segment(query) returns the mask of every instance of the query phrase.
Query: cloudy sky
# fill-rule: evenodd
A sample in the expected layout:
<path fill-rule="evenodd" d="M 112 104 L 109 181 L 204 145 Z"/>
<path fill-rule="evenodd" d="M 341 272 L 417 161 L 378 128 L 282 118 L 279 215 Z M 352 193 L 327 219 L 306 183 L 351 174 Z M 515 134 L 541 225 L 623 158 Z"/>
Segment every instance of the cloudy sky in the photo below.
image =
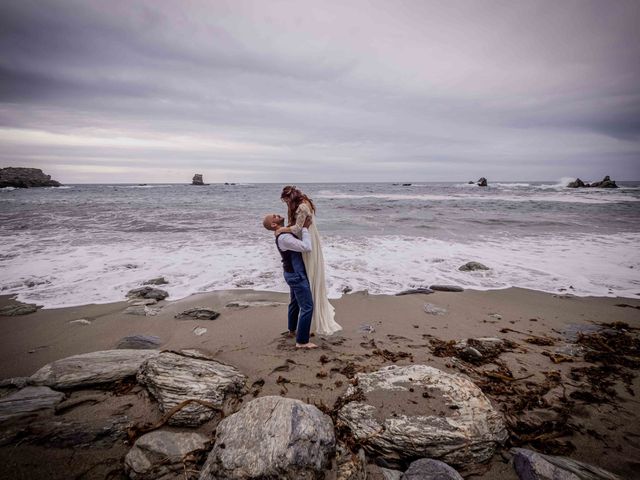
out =
<path fill-rule="evenodd" d="M 0 166 L 40 167 L 64 183 L 153 182 L 187 182 L 195 172 L 204 173 L 206 181 L 291 182 L 336 181 L 461 181 L 485 176 L 496 180 L 550 180 L 572 175 L 594 180 L 608 173 L 617 180 L 640 178 L 640 1 L 455 0 L 310 1 L 177 1 L 0 0 Z"/>

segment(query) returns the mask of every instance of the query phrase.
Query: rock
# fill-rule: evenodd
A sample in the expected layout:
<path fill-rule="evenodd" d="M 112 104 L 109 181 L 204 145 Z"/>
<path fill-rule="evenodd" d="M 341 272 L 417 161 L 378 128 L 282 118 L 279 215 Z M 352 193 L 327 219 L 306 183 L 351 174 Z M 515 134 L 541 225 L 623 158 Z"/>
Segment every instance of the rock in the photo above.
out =
<path fill-rule="evenodd" d="M 468 184 L 474 184 L 477 182 L 472 181 L 468 181 Z"/>
<path fill-rule="evenodd" d="M 361 324 L 358 328 L 358 332 L 368 334 L 373 333 L 375 332 L 375 328 L 372 325 L 368 324 Z"/>
<path fill-rule="evenodd" d="M 473 261 L 472 261 L 463 265 L 458 268 L 459 271 L 472 271 L 485 270 L 489 270 L 489 267 L 488 267 L 481 263 Z"/>
<path fill-rule="evenodd" d="M 12 378 L 7 378 L 0 380 L 0 388 L 16 388 L 21 389 L 25 387 L 29 384 L 30 378 L 28 377 L 10 377 Z"/>
<path fill-rule="evenodd" d="M 61 402 L 65 395 L 61 392 L 57 392 L 48 387 L 42 386 L 28 386 L 1 398 L 0 399 L 0 423 L 12 418 L 27 416 L 41 410 L 53 410 L 56 405 Z"/>
<path fill-rule="evenodd" d="M 17 167 L 8 167 L 4 168 L 0 168 L 0 188 L 9 187 L 19 188 L 42 187 L 58 187 L 62 185 L 59 182 L 52 180 L 50 175 L 45 175 L 41 169 Z"/>
<path fill-rule="evenodd" d="M 497 320 L 501 320 L 502 318 L 502 316 L 501 315 L 496 313 L 491 313 L 493 314 L 489 314 L 489 316 Z"/>
<path fill-rule="evenodd" d="M 0 316 L 17 316 L 29 314 L 36 312 L 39 309 L 43 307 L 35 304 L 30 304 L 19 302 L 18 303 L 0 308 Z"/>
<path fill-rule="evenodd" d="M 175 316 L 176 319 L 182 319 L 187 318 L 201 320 L 213 320 L 219 317 L 220 313 L 208 308 L 204 307 L 196 307 L 191 309 L 190 309 L 176 315 Z"/>
<path fill-rule="evenodd" d="M 461 292 L 465 290 L 461 287 L 453 285 L 432 285 L 428 288 L 435 291 L 452 292 Z"/>
<path fill-rule="evenodd" d="M 483 360 L 483 356 L 481 352 L 475 348 L 468 346 L 464 346 L 458 350 L 457 356 L 463 360 L 467 361 L 471 363 L 477 363 Z"/>
<path fill-rule="evenodd" d="M 618 476 L 613 474 L 603 469 L 565 457 L 546 455 L 529 450 L 520 448 L 515 448 L 510 451 L 513 455 L 513 465 L 516 472 L 521 480 L 623 480 Z"/>
<path fill-rule="evenodd" d="M 505 343 L 502 339 L 491 337 L 479 337 L 465 340 L 456 343 L 455 347 L 457 351 L 457 356 L 463 360 L 472 363 L 476 363 L 496 357 L 505 350 Z"/>
<path fill-rule="evenodd" d="M 347 285 L 345 286 L 343 286 L 341 290 L 341 293 L 346 295 L 347 294 L 351 293 L 353 290 L 351 286 Z"/>
<path fill-rule="evenodd" d="M 571 188 L 581 188 L 586 186 L 584 182 L 581 179 L 577 178 L 576 180 L 571 182 L 566 185 L 566 187 Z"/>
<path fill-rule="evenodd" d="M 289 303 L 271 301 L 265 300 L 259 300 L 257 301 L 236 301 L 230 302 L 225 305 L 226 308 L 232 308 L 243 309 L 253 307 L 276 307 L 285 306 Z"/>
<path fill-rule="evenodd" d="M 150 350 L 117 349 L 113 350 L 101 351 L 72 356 L 47 364 L 29 378 L 32 383 L 38 385 L 45 385 L 55 389 L 64 389 L 115 382 L 135 375 L 141 365 L 150 358 L 159 354 L 159 352 Z"/>
<path fill-rule="evenodd" d="M 364 450 L 360 449 L 356 454 L 352 453 L 346 445 L 339 443 L 336 448 L 336 480 L 367 480 L 366 469 L 367 464 Z"/>
<path fill-rule="evenodd" d="M 129 298 L 142 298 L 149 299 L 162 300 L 168 297 L 170 295 L 166 291 L 161 289 L 157 289 L 147 286 L 138 288 L 129 291 L 126 296 Z"/>
<path fill-rule="evenodd" d="M 401 464 L 411 459 L 428 457 L 441 460 L 456 466 L 466 466 L 487 461 L 493 454 L 497 446 L 507 440 L 507 432 L 502 418 L 479 388 L 463 375 L 450 374 L 425 365 L 396 366 L 392 365 L 372 373 L 356 375 L 357 386 L 349 387 L 347 394 L 356 396 L 360 391 L 367 399 L 352 401 L 343 406 L 337 415 L 341 423 L 349 428 L 356 441 L 362 443 L 368 455 L 378 456 L 389 462 Z"/>
<path fill-rule="evenodd" d="M 69 324 L 86 325 L 90 325 L 91 323 L 92 322 L 86 319 L 77 319 L 68 322 Z"/>
<path fill-rule="evenodd" d="M 481 187 L 487 187 L 487 180 L 485 177 L 481 177 L 477 182 L 477 185 Z"/>
<path fill-rule="evenodd" d="M 204 335 L 207 331 L 207 329 L 203 327 L 196 327 L 193 329 L 193 333 L 197 336 L 201 336 Z"/>
<path fill-rule="evenodd" d="M 424 458 L 414 461 L 404 473 L 401 480 L 464 480 L 462 476 L 454 469 L 445 463 L 437 460 Z"/>
<path fill-rule="evenodd" d="M 378 467 L 384 479 L 385 480 L 401 480 L 403 473 L 402 471 L 396 470 L 380 467 Z"/>
<path fill-rule="evenodd" d="M 588 186 L 592 187 L 599 188 L 618 188 L 617 184 L 613 181 L 611 180 L 609 176 L 605 176 L 602 181 L 592 183 Z"/>
<path fill-rule="evenodd" d="M 154 299 L 147 299 L 143 298 L 139 299 L 134 298 L 128 301 L 128 303 L 132 306 L 143 306 L 154 305 L 158 303 L 158 301 Z"/>
<path fill-rule="evenodd" d="M 194 174 L 192 181 L 192 185 L 204 185 L 203 179 L 203 175 L 201 174 Z"/>
<path fill-rule="evenodd" d="M 424 287 L 420 287 L 418 288 L 405 290 L 400 292 L 395 295 L 398 296 L 414 294 L 430 294 L 434 292 L 432 289 Z"/>
<path fill-rule="evenodd" d="M 160 338 L 156 336 L 138 334 L 124 337 L 119 341 L 116 347 L 118 349 L 154 349 L 161 344 Z"/>
<path fill-rule="evenodd" d="M 444 315 L 447 311 L 446 309 L 438 307 L 430 303 L 426 303 L 423 308 L 423 309 L 427 314 L 434 315 Z"/>
<path fill-rule="evenodd" d="M 160 310 L 159 308 L 154 308 L 144 305 L 131 305 L 125 309 L 123 313 L 130 315 L 143 316 L 154 316 L 158 314 Z"/>
<path fill-rule="evenodd" d="M 192 356 L 185 353 L 163 352 L 151 358 L 142 365 L 137 375 L 138 383 L 145 386 L 158 402 L 160 410 L 165 413 L 185 400 L 195 399 L 210 403 L 215 409 L 196 403 L 189 404 L 168 420 L 170 425 L 196 426 L 220 416 L 219 410 L 226 410 L 232 407 L 231 405 L 244 390 L 246 379 L 236 368 L 208 358 Z"/>
<path fill-rule="evenodd" d="M 163 277 L 158 277 L 156 278 L 150 279 L 143 283 L 143 285 L 164 285 L 170 283 Z"/>
<path fill-rule="evenodd" d="M 127 454 L 124 461 L 125 472 L 132 480 L 165 480 L 182 478 L 185 470 L 194 469 L 197 455 L 206 450 L 209 444 L 208 438 L 198 433 L 192 432 L 181 432 L 153 431 L 142 436 L 136 441 L 133 447 Z"/>
<path fill-rule="evenodd" d="M 314 406 L 295 399 L 272 396 L 258 397 L 248 403 L 237 413 L 221 421 L 216 430 L 216 442 L 201 472 L 200 480 L 280 479 L 285 480 L 314 480 L 323 478 L 330 465 L 330 460 L 335 448 L 335 438 L 334 429 L 331 419 Z"/>

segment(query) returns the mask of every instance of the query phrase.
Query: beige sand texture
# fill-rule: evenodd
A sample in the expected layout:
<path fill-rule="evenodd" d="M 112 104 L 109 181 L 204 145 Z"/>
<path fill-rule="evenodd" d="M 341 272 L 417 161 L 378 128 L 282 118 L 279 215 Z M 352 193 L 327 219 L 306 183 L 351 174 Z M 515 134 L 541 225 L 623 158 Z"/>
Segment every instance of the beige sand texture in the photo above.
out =
<path fill-rule="evenodd" d="M 616 305 L 640 306 L 640 301 L 631 299 L 560 296 L 515 288 L 497 291 L 380 296 L 357 292 L 332 301 L 336 309 L 336 318 L 345 330 L 331 337 L 313 339 L 321 348 L 311 351 L 295 350 L 293 339 L 285 338 L 287 294 L 245 290 L 223 291 L 201 294 L 165 304 L 157 316 L 144 317 L 125 314 L 126 302 L 47 310 L 20 317 L 0 317 L 0 378 L 30 375 L 47 363 L 74 354 L 114 348 L 123 336 L 137 334 L 160 336 L 162 349 L 198 348 L 238 368 L 249 378 L 248 385 L 257 384 L 245 398 L 245 402 L 257 395 L 283 395 L 330 408 L 345 391 L 355 372 L 372 371 L 386 365 L 420 363 L 451 372 L 464 373 L 477 382 L 498 408 L 513 416 L 515 399 L 530 395 L 539 405 L 528 404 L 520 419 L 536 425 L 564 414 L 566 423 L 556 429 L 512 432 L 510 442 L 569 456 L 599 466 L 630 479 L 640 468 L 640 405 L 635 393 L 640 391 L 639 378 L 606 377 L 612 384 L 605 402 L 595 403 L 587 394 L 594 377 L 577 378 L 574 369 L 595 365 L 581 360 L 552 362 L 555 348 L 564 344 L 563 333 L 568 324 L 628 323 L 629 336 L 637 340 L 640 323 L 640 309 Z M 0 448 L 0 478 L 106 478 L 122 478 L 121 459 L 129 447 L 121 439 L 108 448 L 74 449 L 32 445 L 7 445 Z M 96 424 L 125 414 L 132 423 L 156 421 L 160 416 L 156 407 L 140 386 L 121 393 L 103 389 L 70 393 L 72 398 L 91 395 L 96 399 L 59 415 L 62 419 L 85 418 Z M 448 356 L 435 356 L 433 348 L 440 341 L 460 340 L 477 337 L 496 337 L 514 342 L 510 349 L 488 364 L 473 365 Z M 497 454 L 489 465 L 472 478 L 484 479 L 517 478 L 504 455 Z M 173 316 L 194 306 L 210 307 L 222 314 L 215 320 L 177 320 Z M 435 316 L 424 311 L 426 302 L 447 311 Z M 226 307 L 232 301 L 249 302 L 248 308 Z M 208 329 L 201 337 L 193 333 L 197 326 Z M 79 318 L 91 321 L 88 325 L 69 323 Z M 212 434 L 212 426 L 205 424 L 198 430 Z M 259 302 L 282 302 L 276 305 L 260 306 Z M 13 300 L 2 296 L 0 306 Z M 573 391 L 583 392 L 576 398 L 569 397 Z M 494 372 L 494 379 L 483 373 Z"/>

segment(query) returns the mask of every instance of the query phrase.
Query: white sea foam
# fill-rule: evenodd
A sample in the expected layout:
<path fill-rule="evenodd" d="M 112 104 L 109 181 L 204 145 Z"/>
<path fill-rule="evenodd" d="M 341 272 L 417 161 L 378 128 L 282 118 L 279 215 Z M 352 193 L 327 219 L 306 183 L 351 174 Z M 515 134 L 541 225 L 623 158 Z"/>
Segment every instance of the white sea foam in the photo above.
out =
<path fill-rule="evenodd" d="M 0 192 L 7 192 L 11 191 L 16 190 L 16 187 L 13 187 L 9 186 L 7 187 L 2 187 L 0 188 Z"/>
<path fill-rule="evenodd" d="M 407 288 L 438 283 L 456 284 L 478 290 L 499 289 L 514 286 L 552 292 L 564 289 L 577 295 L 640 297 L 640 256 L 637 246 L 640 242 L 640 233 L 608 235 L 575 235 L 524 237 L 494 237 L 468 243 L 456 243 L 422 237 L 396 236 L 349 238 L 330 236 L 325 239 L 324 248 L 330 297 L 337 297 L 345 285 L 357 290 L 391 294 Z M 264 236 L 243 240 L 216 240 L 206 235 L 172 238 L 152 236 L 116 240 L 77 247 L 52 237 L 43 242 L 25 233 L 16 235 L 0 247 L 0 290 L 2 294 L 17 294 L 20 300 L 42 304 L 49 308 L 124 300 L 127 291 L 156 276 L 163 275 L 170 281 L 166 288 L 174 300 L 194 293 L 229 288 L 251 288 L 287 292 L 287 288 L 282 278 L 279 257 L 271 240 Z M 457 267 L 471 260 L 485 263 L 491 270 L 480 272 L 460 272 Z"/>

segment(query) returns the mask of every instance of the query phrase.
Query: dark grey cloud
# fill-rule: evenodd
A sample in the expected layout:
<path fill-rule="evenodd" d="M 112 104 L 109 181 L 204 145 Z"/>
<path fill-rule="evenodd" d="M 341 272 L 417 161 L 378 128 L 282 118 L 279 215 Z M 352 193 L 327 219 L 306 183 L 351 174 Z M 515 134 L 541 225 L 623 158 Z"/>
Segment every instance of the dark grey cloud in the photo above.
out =
<path fill-rule="evenodd" d="M 36 165 L 67 181 L 138 181 L 140 172 L 152 164 L 173 173 L 157 181 L 168 181 L 199 168 L 217 181 L 232 175 L 239 180 L 253 181 L 372 180 L 419 177 L 425 180 L 457 180 L 484 174 L 504 179 L 552 179 L 564 175 L 640 177 L 640 3 L 633 1 L 526 2 L 481 1 L 315 2 L 41 1 L 24 0 L 0 5 L 0 165 Z"/>

